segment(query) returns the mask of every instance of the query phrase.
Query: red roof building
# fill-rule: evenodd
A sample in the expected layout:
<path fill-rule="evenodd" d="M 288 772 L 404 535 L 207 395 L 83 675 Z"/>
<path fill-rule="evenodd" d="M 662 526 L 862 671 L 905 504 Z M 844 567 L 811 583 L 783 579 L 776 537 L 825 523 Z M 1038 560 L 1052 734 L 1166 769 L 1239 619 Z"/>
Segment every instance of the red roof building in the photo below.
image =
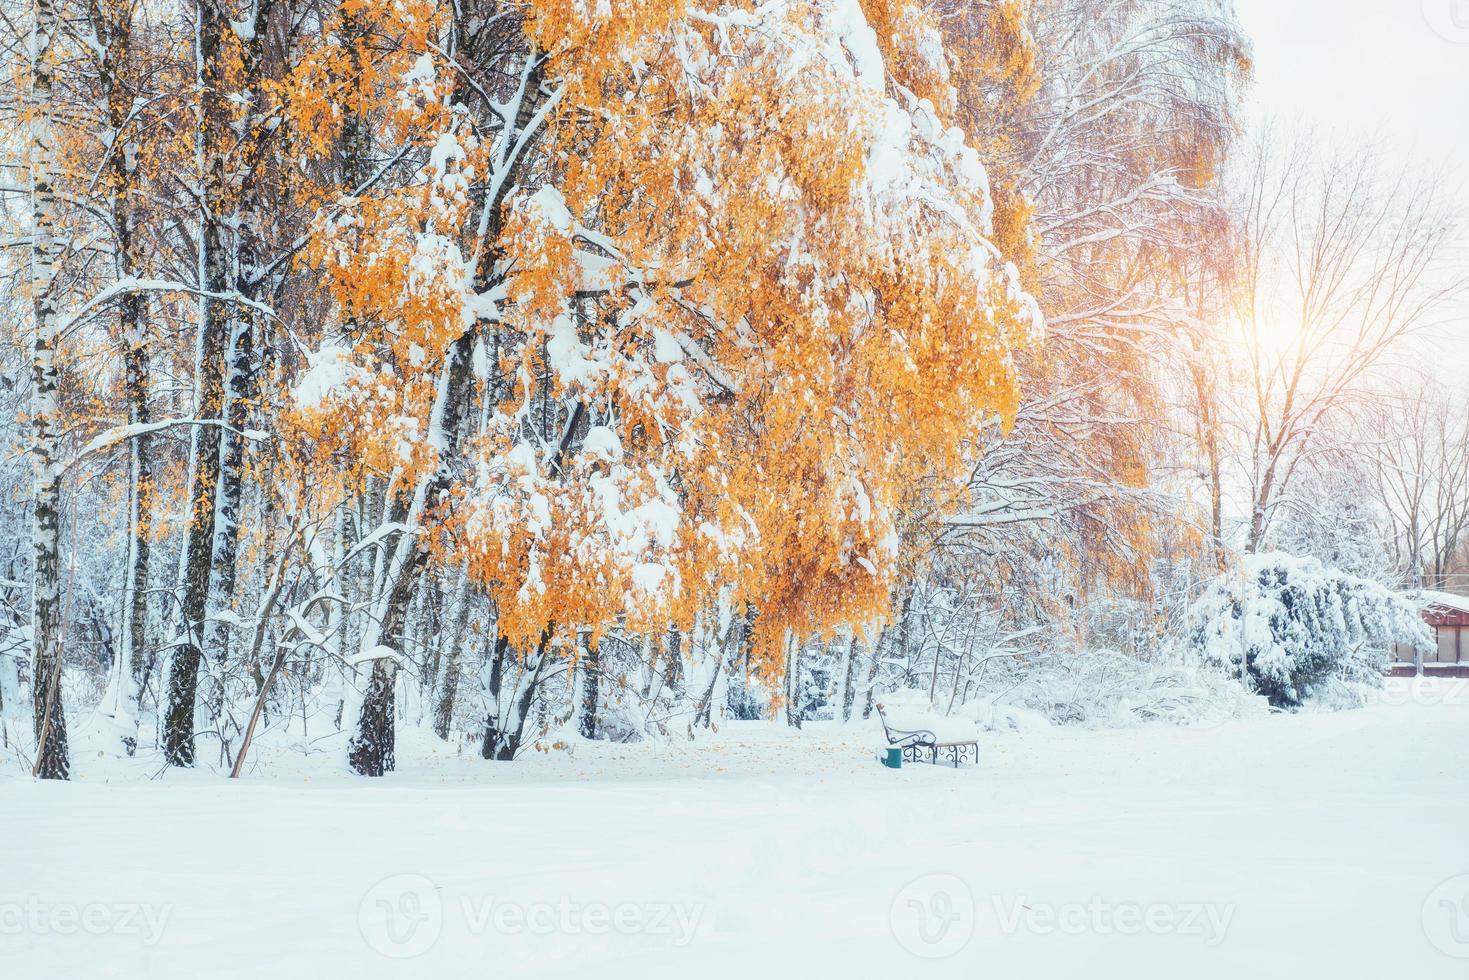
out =
<path fill-rule="evenodd" d="M 1427 602 L 1423 610 L 1423 619 L 1435 635 L 1435 649 L 1422 653 L 1421 672 L 1427 676 L 1469 677 L 1469 597 L 1439 592 L 1425 592 L 1421 595 Z M 1399 644 L 1394 651 L 1394 663 L 1390 670 L 1390 676 L 1414 676 L 1419 669 L 1414 648 Z"/>

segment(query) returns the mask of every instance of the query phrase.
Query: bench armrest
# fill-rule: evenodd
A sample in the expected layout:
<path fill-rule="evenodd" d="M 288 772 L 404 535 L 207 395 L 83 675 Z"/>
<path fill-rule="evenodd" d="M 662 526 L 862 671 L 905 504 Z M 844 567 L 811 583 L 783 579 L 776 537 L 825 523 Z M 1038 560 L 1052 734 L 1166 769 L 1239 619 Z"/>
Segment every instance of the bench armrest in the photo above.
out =
<path fill-rule="evenodd" d="M 886 733 L 891 744 L 899 746 L 920 745 L 936 745 L 936 737 L 934 733 L 926 730 L 904 731 L 888 729 Z"/>

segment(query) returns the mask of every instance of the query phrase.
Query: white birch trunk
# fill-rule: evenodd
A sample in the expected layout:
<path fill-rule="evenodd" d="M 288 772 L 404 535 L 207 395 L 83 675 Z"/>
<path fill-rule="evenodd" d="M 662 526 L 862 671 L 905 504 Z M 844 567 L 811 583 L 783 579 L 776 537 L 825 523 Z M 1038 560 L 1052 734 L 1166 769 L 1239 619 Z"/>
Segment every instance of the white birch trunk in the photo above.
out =
<path fill-rule="evenodd" d="M 29 110 L 29 164 L 32 196 L 31 277 L 34 329 L 32 356 L 33 387 L 29 419 L 35 470 L 33 490 L 32 677 L 34 728 L 37 745 L 34 773 L 41 778 L 64 779 L 69 777 L 67 734 L 60 694 L 63 625 L 59 556 L 62 465 L 59 456 L 61 431 L 58 359 L 61 320 L 54 288 L 56 261 L 64 243 L 58 239 L 55 190 L 56 164 L 53 84 L 53 42 L 59 26 L 58 12 L 52 0 L 36 0 L 31 41 L 32 89 Z"/>

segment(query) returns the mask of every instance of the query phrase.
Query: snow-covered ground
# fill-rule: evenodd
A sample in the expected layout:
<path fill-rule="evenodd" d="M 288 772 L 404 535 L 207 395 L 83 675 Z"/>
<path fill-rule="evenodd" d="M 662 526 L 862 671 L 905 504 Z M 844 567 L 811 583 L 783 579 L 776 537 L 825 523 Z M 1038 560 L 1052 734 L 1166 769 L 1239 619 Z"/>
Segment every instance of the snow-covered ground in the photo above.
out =
<path fill-rule="evenodd" d="M 502 765 L 454 755 L 430 738 L 404 733 L 398 775 L 372 782 L 332 773 L 330 759 L 263 750 L 259 768 L 236 783 L 209 772 L 157 774 L 156 762 L 120 764 L 78 753 L 73 784 L 35 784 L 9 766 L 0 778 L 0 975 L 8 977 L 487 977 L 1120 978 L 1183 977 L 1462 978 L 1469 975 L 1469 745 L 1469 687 L 1393 684 L 1382 703 L 1351 713 L 1267 717 L 1201 729 L 1066 730 L 986 737 L 978 769 L 882 768 L 872 759 L 870 730 L 813 725 L 799 735 L 767 723 L 734 724 L 703 741 L 627 746 L 588 743 Z"/>

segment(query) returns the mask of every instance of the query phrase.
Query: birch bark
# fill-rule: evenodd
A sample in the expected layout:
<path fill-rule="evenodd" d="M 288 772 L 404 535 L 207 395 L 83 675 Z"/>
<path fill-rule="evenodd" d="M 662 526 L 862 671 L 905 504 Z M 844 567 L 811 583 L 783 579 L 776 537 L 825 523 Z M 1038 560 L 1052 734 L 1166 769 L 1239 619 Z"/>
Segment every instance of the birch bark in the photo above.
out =
<path fill-rule="evenodd" d="M 62 462 L 59 456 L 61 431 L 58 358 L 61 319 L 54 287 L 57 261 L 65 245 L 57 230 L 56 166 L 53 85 L 55 63 L 53 45 L 60 21 L 54 0 L 35 0 L 31 44 L 32 89 L 29 110 L 29 163 L 32 211 L 30 262 L 34 335 L 32 354 L 33 387 L 29 419 L 34 467 L 33 495 L 32 676 L 34 732 L 37 742 L 34 775 L 49 779 L 69 779 L 69 761 L 65 715 L 59 692 L 63 651 L 60 564 L 59 560 Z"/>

